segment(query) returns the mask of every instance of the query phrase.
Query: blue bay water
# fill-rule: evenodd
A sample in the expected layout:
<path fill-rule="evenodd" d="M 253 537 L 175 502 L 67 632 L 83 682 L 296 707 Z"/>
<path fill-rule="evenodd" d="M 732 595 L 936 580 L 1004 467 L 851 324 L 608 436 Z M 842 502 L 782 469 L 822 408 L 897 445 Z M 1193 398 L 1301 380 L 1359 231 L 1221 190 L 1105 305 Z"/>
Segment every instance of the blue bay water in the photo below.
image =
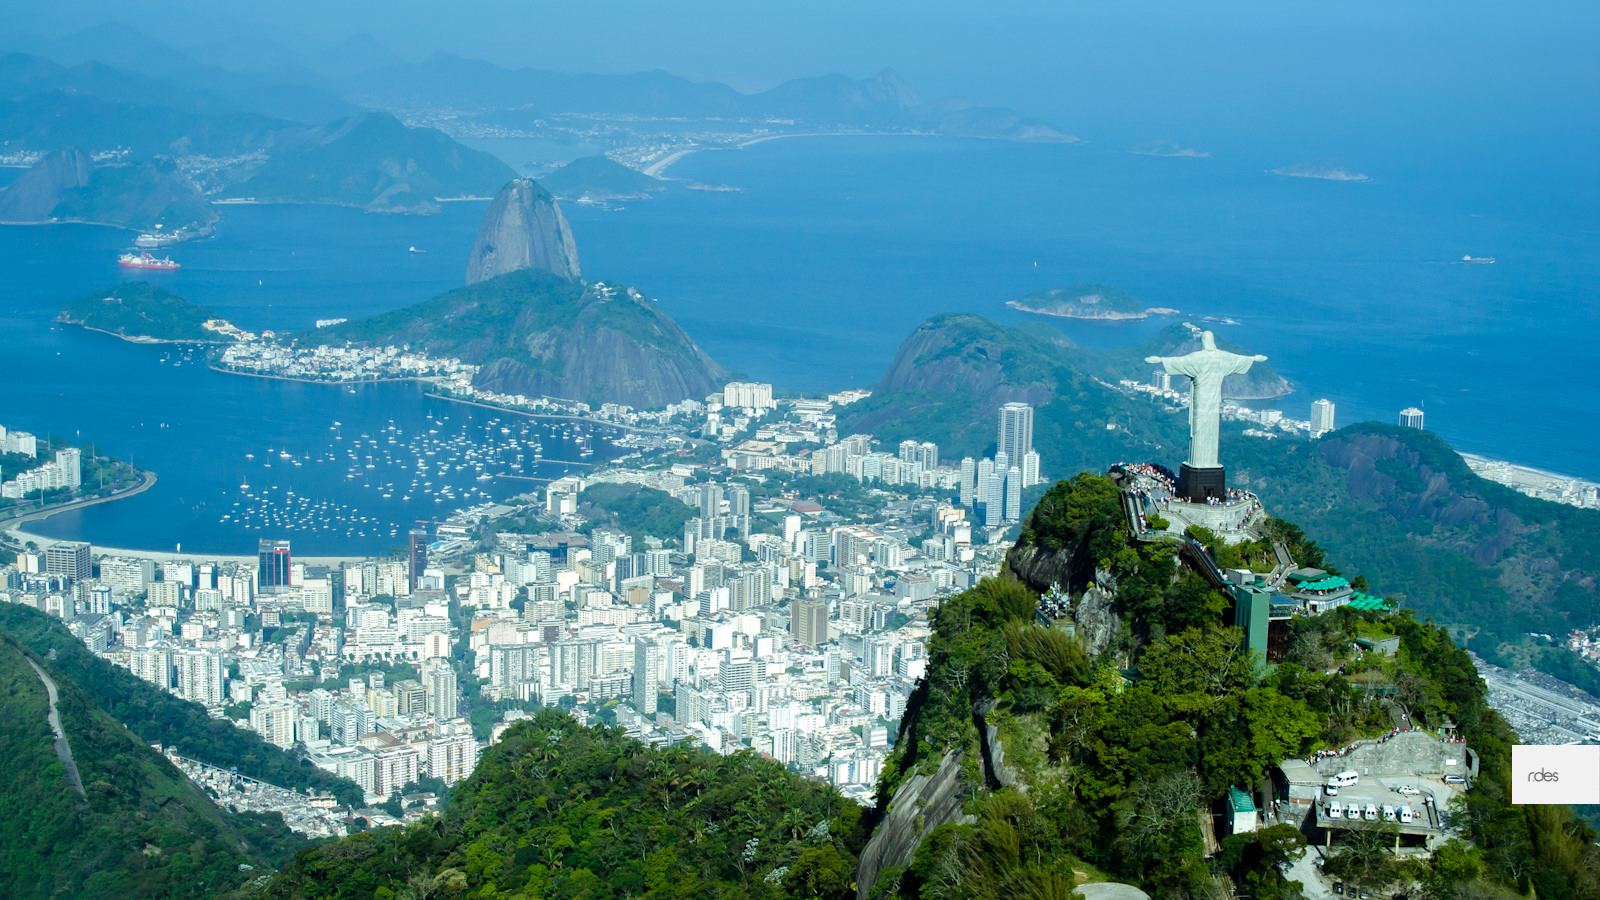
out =
<path fill-rule="evenodd" d="M 41 434 L 61 434 L 99 444 L 107 452 L 158 473 L 157 485 L 144 494 L 59 515 L 29 527 L 35 532 L 108 546 L 249 555 L 259 538 L 289 538 L 299 555 L 370 554 L 403 542 L 410 525 L 487 497 L 504 498 L 537 486 L 518 477 L 480 481 L 474 465 L 439 473 L 438 460 L 462 457 L 461 446 L 494 447 L 530 429 L 548 459 L 579 460 L 577 443 L 554 424 L 427 397 L 415 384 L 383 384 L 346 388 L 227 375 L 207 369 L 200 354 L 158 345 L 138 345 L 50 321 L 66 301 L 124 278 L 114 260 L 132 235 L 110 228 L 64 225 L 0 228 L 0 258 L 8 275 L 0 295 L 0 333 L 6 334 L 7 389 L 0 403 L 0 423 Z M 462 203 L 428 217 L 367 215 L 350 209 L 279 206 L 227 206 L 216 237 L 171 248 L 183 269 L 143 276 L 250 329 L 308 329 L 317 318 L 363 316 L 414 303 L 459 285 L 484 203 Z M 519 467 L 514 453 L 497 455 L 487 471 L 552 478 L 576 467 L 535 463 L 527 451 Z M 411 468 L 419 455 L 433 464 L 421 480 Z M 360 435 L 369 435 L 353 461 L 349 456 Z M 610 445 L 596 441 L 596 457 L 606 457 Z"/>
<path fill-rule="evenodd" d="M 1003 303 L 1039 288 L 1098 281 L 1132 292 L 1147 304 L 1240 321 L 1216 330 L 1269 357 L 1299 390 L 1270 404 L 1302 419 L 1317 396 L 1335 400 L 1341 424 L 1369 418 L 1392 422 L 1399 408 L 1423 403 L 1431 427 L 1460 449 L 1572 474 L 1600 477 L 1590 384 L 1600 275 L 1594 211 L 1583 205 L 1541 200 L 1513 185 L 1427 176 L 1411 168 L 1361 184 L 1273 177 L 1252 161 L 1150 158 L 1100 148 L 903 137 L 774 140 L 740 151 L 696 153 L 671 167 L 671 177 L 741 187 L 742 193 L 672 190 L 615 210 L 567 205 L 587 278 L 630 282 L 653 296 L 722 364 L 786 388 L 825 389 L 871 385 L 918 322 L 942 311 L 972 311 L 1009 323 L 1031 318 Z M 494 441 L 507 416 L 427 398 L 404 384 L 345 389 L 226 376 L 177 358 L 169 348 L 134 345 L 50 323 L 63 302 L 122 278 L 114 259 L 131 235 L 114 229 L 68 225 L 0 228 L 0 324 L 8 375 L 0 422 L 40 433 L 77 433 L 161 475 L 150 493 L 52 519 L 40 531 L 112 545 L 248 554 L 257 537 L 290 537 L 304 554 L 369 553 L 392 544 L 387 528 L 436 514 L 450 503 L 402 502 L 312 461 L 338 450 L 330 435 L 377 434 L 392 420 L 410 440 L 450 416 L 440 433 Z M 303 329 L 319 317 L 360 316 L 405 306 L 459 285 L 484 203 L 456 203 L 434 217 L 383 216 L 325 207 L 227 206 L 216 237 L 173 249 L 184 270 L 151 278 L 249 328 Z M 301 519 L 307 502 L 337 505 L 342 524 L 381 519 L 382 534 L 294 525 L 270 534 L 219 521 L 241 498 L 240 483 L 297 494 L 262 513 Z M 1080 343 L 1099 348 L 1137 342 L 1166 321 L 1115 325 L 1050 320 Z M 507 496 L 531 485 L 510 479 L 478 482 L 466 472 L 449 475 L 457 489 Z M 264 466 L 266 448 L 302 459 L 302 467 Z M 546 456 L 572 459 L 554 436 L 546 435 Z M 1497 257 L 1496 265 L 1459 265 L 1463 254 Z"/>
<path fill-rule="evenodd" d="M 1405 169 L 1394 177 L 1351 183 L 1271 175 L 1254 162 L 1144 156 L 1088 146 L 1035 145 L 906 137 L 773 140 L 741 151 L 696 153 L 668 170 L 672 177 L 739 186 L 738 194 L 682 190 L 617 211 L 570 208 L 588 276 L 629 280 L 653 294 L 719 361 L 761 379 L 808 389 L 868 386 L 884 371 L 898 344 L 925 317 L 943 311 L 972 311 L 1009 323 L 1031 317 L 1003 306 L 1006 301 L 1043 288 L 1097 281 L 1127 290 L 1150 306 L 1239 320 L 1240 326 L 1209 326 L 1268 357 L 1298 391 L 1263 404 L 1304 419 L 1314 398 L 1334 400 L 1341 425 L 1366 419 L 1394 422 L 1401 407 L 1423 405 L 1428 425 L 1460 449 L 1572 474 L 1600 477 L 1599 432 L 1589 385 L 1600 315 L 1600 249 L 1596 210 L 1568 203 L 1558 186 L 1468 180 Z M 1117 325 L 1049 319 L 1074 339 L 1096 349 L 1134 343 L 1168 323 L 1165 319 Z M 1463 255 L 1496 257 L 1494 265 L 1460 265 Z"/>

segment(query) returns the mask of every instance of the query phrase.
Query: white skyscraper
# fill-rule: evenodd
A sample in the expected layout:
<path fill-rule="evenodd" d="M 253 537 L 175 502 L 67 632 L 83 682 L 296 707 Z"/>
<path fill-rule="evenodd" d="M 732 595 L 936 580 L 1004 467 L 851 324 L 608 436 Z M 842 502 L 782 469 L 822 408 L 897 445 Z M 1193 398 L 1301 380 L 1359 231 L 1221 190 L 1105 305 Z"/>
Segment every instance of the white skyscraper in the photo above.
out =
<path fill-rule="evenodd" d="M 67 448 L 56 452 L 55 460 L 63 475 L 66 487 L 77 488 L 82 485 L 81 454 L 79 448 Z"/>
<path fill-rule="evenodd" d="M 458 691 L 457 679 L 454 669 L 447 663 L 441 662 L 433 665 L 424 672 L 423 677 L 425 696 L 425 709 L 438 721 L 443 721 L 457 717 Z"/>
<path fill-rule="evenodd" d="M 654 640 L 641 637 L 634 641 L 634 660 L 632 676 L 633 699 L 634 707 L 641 715 L 652 716 L 656 714 L 659 689 L 660 649 Z"/>
<path fill-rule="evenodd" d="M 1040 468 L 1040 457 L 1037 451 L 1031 450 L 1024 455 L 1021 465 L 1023 478 L 1022 483 L 1023 487 L 1028 487 L 1041 482 L 1042 478 Z"/>
<path fill-rule="evenodd" d="M 1023 479 L 1022 470 L 1016 466 L 1010 466 L 1007 471 L 1004 482 L 1004 502 L 1003 517 L 1005 521 L 1010 522 L 1020 521 L 1022 514 L 1022 499 Z"/>
<path fill-rule="evenodd" d="M 1412 407 L 1401 410 L 1399 417 L 1399 424 L 1403 427 L 1419 429 L 1420 430 L 1424 428 L 1424 413 L 1422 409 L 1415 407 Z"/>
<path fill-rule="evenodd" d="M 989 498 L 989 486 L 995 471 L 995 462 L 989 458 L 978 461 L 976 469 L 975 490 L 974 502 L 986 502 Z"/>
<path fill-rule="evenodd" d="M 963 507 L 971 507 L 976 499 L 977 462 L 971 457 L 963 457 L 960 466 L 960 478 L 959 501 Z"/>
<path fill-rule="evenodd" d="M 212 651 L 193 649 L 180 649 L 173 655 L 176 672 L 177 693 L 186 699 L 195 701 L 207 706 L 222 706 L 224 695 L 224 679 L 220 654 Z"/>
<path fill-rule="evenodd" d="M 1318 437 L 1335 429 L 1335 404 L 1326 399 L 1318 399 L 1311 404 L 1311 412 L 1310 417 L 1312 438 Z"/>
<path fill-rule="evenodd" d="M 296 713 L 295 704 L 285 700 L 259 704 L 252 707 L 250 714 L 251 728 L 261 735 L 264 740 L 281 748 L 290 749 L 295 745 L 294 726 Z"/>
<path fill-rule="evenodd" d="M 1033 449 L 1033 407 L 1019 402 L 1011 402 L 1002 406 L 999 412 L 999 423 L 997 443 L 997 454 L 1004 453 L 1009 461 L 1018 465 L 1026 454 Z"/>

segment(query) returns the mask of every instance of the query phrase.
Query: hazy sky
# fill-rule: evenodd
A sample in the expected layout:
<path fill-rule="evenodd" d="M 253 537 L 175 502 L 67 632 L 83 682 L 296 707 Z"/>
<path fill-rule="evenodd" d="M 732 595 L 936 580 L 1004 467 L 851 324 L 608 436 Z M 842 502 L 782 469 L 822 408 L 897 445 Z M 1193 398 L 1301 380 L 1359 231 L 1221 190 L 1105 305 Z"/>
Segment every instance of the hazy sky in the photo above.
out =
<path fill-rule="evenodd" d="M 145 0 L 136 6 L 102 0 L 67 0 L 10 10 L 4 29 L 53 36 L 138 14 L 137 28 L 184 47 L 244 34 L 291 44 L 331 44 L 366 31 L 408 59 L 443 52 L 566 72 L 625 72 L 659 68 L 694 79 L 723 81 L 744 90 L 759 90 L 793 77 L 839 72 L 861 77 L 892 66 L 926 97 L 960 96 L 1014 108 L 1094 141 L 1173 140 L 1206 148 L 1290 141 L 1308 157 L 1335 157 L 1359 168 L 1376 156 L 1404 165 L 1426 165 L 1430 153 L 1507 160 L 1539 157 L 1562 169 L 1593 157 L 1600 110 L 1600 4 L 1589 2 L 1260 2 L 1006 2 L 787 0 L 643 0 L 422 2 L 418 0 Z"/>

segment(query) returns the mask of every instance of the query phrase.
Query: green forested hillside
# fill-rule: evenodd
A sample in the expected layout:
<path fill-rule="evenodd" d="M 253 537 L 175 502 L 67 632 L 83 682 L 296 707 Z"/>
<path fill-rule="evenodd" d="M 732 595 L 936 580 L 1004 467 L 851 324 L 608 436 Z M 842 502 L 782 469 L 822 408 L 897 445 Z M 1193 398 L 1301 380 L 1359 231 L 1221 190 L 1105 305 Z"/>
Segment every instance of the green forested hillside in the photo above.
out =
<path fill-rule="evenodd" d="M 407 344 L 438 356 L 455 357 L 483 367 L 474 379 L 475 386 L 504 393 L 559 397 L 593 403 L 614 402 L 653 409 L 690 397 L 703 397 L 720 386 L 727 375 L 660 306 L 632 289 L 614 285 L 588 285 L 532 268 L 510 272 L 442 294 L 411 307 L 302 334 L 302 341 L 331 345 L 346 341 L 379 346 Z"/>
<path fill-rule="evenodd" d="M 485 755 L 471 778 L 456 790 L 441 817 L 414 826 L 366 832 L 304 852 L 259 892 L 239 892 L 239 896 L 298 898 L 366 897 L 601 898 L 712 898 L 847 897 L 855 864 L 848 843 L 861 809 L 827 786 L 810 782 L 748 752 L 726 757 L 695 749 L 655 749 L 623 736 L 620 729 L 583 727 L 564 713 L 547 710 L 509 730 Z"/>
<path fill-rule="evenodd" d="M 1368 423 L 1350 426 L 1313 442 L 1287 435 L 1271 441 L 1243 435 L 1244 423 L 1224 422 L 1221 453 L 1231 484 L 1257 492 L 1272 513 L 1293 521 L 1353 574 L 1365 573 L 1403 604 L 1452 627 L 1452 636 L 1493 662 L 1533 665 L 1600 695 L 1600 671 L 1559 645 L 1570 629 L 1600 624 L 1600 513 L 1533 499 L 1476 476 L 1444 441 L 1433 433 Z M 1189 330 L 1177 324 L 1135 347 L 1091 354 L 1046 325 L 1004 327 L 977 316 L 961 314 L 930 318 L 907 340 L 871 398 L 848 406 L 841 416 L 841 430 L 869 431 L 889 446 L 906 438 L 936 441 L 946 457 L 993 452 L 995 410 L 1009 399 L 1034 404 L 1034 440 L 1046 476 L 1060 479 L 1081 471 L 1102 472 L 1118 461 L 1156 462 L 1175 470 L 1187 453 L 1186 411 L 1169 411 L 1163 402 L 1124 394 L 1106 382 L 1130 374 L 1148 353 L 1186 353 Z M 1244 377 L 1264 377 L 1241 388 L 1270 391 L 1279 379 L 1260 364 Z M 1527 632 L 1555 635 L 1556 643 L 1536 641 Z"/>
<path fill-rule="evenodd" d="M 61 310 L 59 320 L 130 338 L 146 338 L 165 341 L 218 341 L 221 335 L 204 327 L 206 321 L 221 318 L 215 311 L 192 303 L 165 289 L 145 282 L 125 282 L 75 299 Z"/>
<path fill-rule="evenodd" d="M 909 705 L 873 818 L 882 819 L 912 775 L 933 773 L 948 750 L 958 750 L 969 824 L 933 821 L 910 863 L 870 874 L 880 895 L 908 898 L 993 898 L 1065 896 L 1075 881 L 1098 870 L 1162 897 L 1227 896 L 1230 889 L 1258 899 L 1301 895 L 1279 866 L 1303 854 L 1306 838 L 1287 824 L 1222 840 L 1222 853 L 1206 859 L 1200 821 L 1230 786 L 1252 787 L 1281 759 L 1384 733 L 1396 720 L 1378 685 L 1392 685 L 1425 730 L 1452 722 L 1482 759 L 1482 773 L 1459 807 L 1471 843 L 1450 843 L 1429 862 L 1396 862 L 1353 841 L 1330 856 L 1327 871 L 1381 897 L 1408 883 L 1421 883 L 1430 897 L 1505 896 L 1600 897 L 1600 853 L 1593 830 L 1563 807 L 1511 807 L 1505 802 L 1513 733 L 1488 704 L 1470 660 L 1445 631 L 1402 612 L 1388 615 L 1343 609 L 1319 617 L 1292 619 L 1284 662 L 1264 673 L 1240 652 L 1240 631 L 1223 626 L 1230 602 L 1181 568 L 1169 545 L 1132 546 L 1102 477 L 1085 475 L 1054 488 L 1023 528 L 1028 536 L 1015 552 L 1090 553 L 1115 579 L 1114 601 L 1127 624 L 1099 659 L 1088 660 L 1078 638 L 1034 623 L 1038 594 L 1015 579 L 992 578 L 937 608 L 927 677 Z M 1351 651 L 1357 634 L 1399 636 L 1401 652 L 1393 659 Z M 1003 751 L 1006 771 L 990 763 L 1000 755 L 981 730 L 979 716 Z"/>
<path fill-rule="evenodd" d="M 0 632 L 40 656 L 56 650 L 53 666 L 86 693 L 97 706 L 133 731 L 141 741 L 161 743 L 184 755 L 223 768 L 237 768 L 241 774 L 287 788 L 306 788 L 334 793 L 346 806 L 359 806 L 364 798 L 360 787 L 352 781 L 332 775 L 262 740 L 258 734 L 210 717 L 201 705 L 181 699 L 96 656 L 57 619 L 30 607 L 0 603 Z"/>
<path fill-rule="evenodd" d="M 47 718 L 48 693 L 19 643 L 0 635 L 0 757 L 7 762 L 0 772 L 0 896 L 11 898 L 203 898 L 231 888 L 271 864 L 283 862 L 304 843 L 277 820 L 255 817 L 244 825 L 263 840 L 255 847 L 235 823 L 164 759 L 100 709 L 87 694 L 42 656 L 34 659 L 57 682 L 59 715 L 86 794 L 81 797 L 66 777 Z"/>

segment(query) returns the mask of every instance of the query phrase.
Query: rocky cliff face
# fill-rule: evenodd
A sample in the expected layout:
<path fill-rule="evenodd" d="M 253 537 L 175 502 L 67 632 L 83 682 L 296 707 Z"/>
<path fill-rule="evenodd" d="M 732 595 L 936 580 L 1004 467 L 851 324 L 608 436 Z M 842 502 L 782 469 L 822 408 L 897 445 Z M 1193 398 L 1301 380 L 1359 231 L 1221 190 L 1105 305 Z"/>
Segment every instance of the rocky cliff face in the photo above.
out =
<path fill-rule="evenodd" d="M 909 866 L 917 848 L 925 836 L 942 825 L 977 821 L 962 811 L 963 788 L 962 781 L 963 755 L 960 750 L 948 750 L 932 776 L 920 773 L 914 774 L 894 791 L 888 811 L 861 852 L 857 872 L 857 899 L 864 900 L 869 897 L 880 873 L 891 868 Z"/>
<path fill-rule="evenodd" d="M 554 198 L 532 179 L 517 179 L 506 185 L 495 198 L 485 215 L 472 250 L 466 280 L 469 285 L 521 269 L 538 269 L 566 278 L 579 279 L 580 271 L 576 245 L 569 226 Z"/>
<path fill-rule="evenodd" d="M 93 169 L 93 163 L 88 154 L 70 147 L 49 154 L 0 192 L 0 223 L 33 223 L 47 221 L 67 190 L 88 186 Z"/>

